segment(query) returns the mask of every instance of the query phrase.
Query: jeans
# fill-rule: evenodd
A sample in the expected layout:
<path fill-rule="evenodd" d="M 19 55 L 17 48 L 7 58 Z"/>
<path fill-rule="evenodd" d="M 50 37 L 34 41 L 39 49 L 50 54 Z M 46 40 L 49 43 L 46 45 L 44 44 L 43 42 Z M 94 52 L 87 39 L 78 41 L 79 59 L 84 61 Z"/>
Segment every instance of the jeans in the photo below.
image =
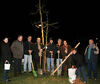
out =
<path fill-rule="evenodd" d="M 91 78 L 91 74 L 93 70 L 93 75 L 96 80 L 97 78 L 97 63 L 96 63 L 89 61 L 88 61 L 87 65 L 88 77 Z"/>
<path fill-rule="evenodd" d="M 78 68 L 77 71 L 77 77 L 82 77 L 80 75 L 82 74 L 82 76 L 84 82 L 87 81 L 85 70 L 84 66 L 82 66 Z"/>
<path fill-rule="evenodd" d="M 3 70 L 4 80 L 5 81 L 9 80 L 8 79 L 8 72 L 7 74 L 8 71 L 7 70 Z"/>
<path fill-rule="evenodd" d="M 52 73 L 54 70 L 54 58 L 52 58 L 52 64 L 51 62 L 51 58 L 48 58 L 47 56 L 47 71 L 51 72 L 50 71 L 50 65 L 52 69 Z"/>
<path fill-rule="evenodd" d="M 59 65 L 60 63 L 61 65 L 62 59 L 59 58 L 59 61 L 57 58 L 56 63 L 57 68 Z M 62 65 L 60 68 L 62 72 Z"/>
<path fill-rule="evenodd" d="M 24 55 L 24 72 L 26 72 L 27 66 L 27 62 L 28 64 L 28 69 L 30 73 L 32 71 L 31 66 L 31 59 L 32 61 L 31 56 L 27 55 Z"/>

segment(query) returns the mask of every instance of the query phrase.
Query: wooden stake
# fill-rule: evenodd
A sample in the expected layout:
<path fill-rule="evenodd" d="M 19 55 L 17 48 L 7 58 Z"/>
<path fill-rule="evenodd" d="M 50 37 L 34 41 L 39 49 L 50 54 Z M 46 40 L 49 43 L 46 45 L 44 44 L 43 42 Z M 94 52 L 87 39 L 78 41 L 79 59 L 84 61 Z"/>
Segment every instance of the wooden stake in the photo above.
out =
<path fill-rule="evenodd" d="M 72 53 L 72 50 L 68 55 L 67 57 L 66 55 L 66 57 L 62 62 L 51 74 L 52 75 L 54 75 L 57 71 L 63 64 L 68 58 Z M 75 49 L 80 45 L 80 41 L 75 47 Z"/>

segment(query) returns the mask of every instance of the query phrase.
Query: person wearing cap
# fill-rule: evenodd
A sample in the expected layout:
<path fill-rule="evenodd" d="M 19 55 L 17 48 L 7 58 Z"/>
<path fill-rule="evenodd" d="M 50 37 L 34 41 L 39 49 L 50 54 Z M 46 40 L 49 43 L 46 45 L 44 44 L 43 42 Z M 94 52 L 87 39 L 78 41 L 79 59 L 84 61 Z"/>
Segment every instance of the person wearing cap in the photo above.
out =
<path fill-rule="evenodd" d="M 87 64 L 87 68 L 88 74 L 89 79 L 93 78 L 92 77 L 91 73 L 93 72 L 94 79 L 97 80 L 97 62 L 99 51 L 99 49 L 97 45 L 95 43 L 94 45 L 94 40 L 93 39 L 89 39 L 89 44 L 86 48 L 85 52 L 84 56 L 85 54 L 85 59 Z"/>
<path fill-rule="evenodd" d="M 10 72 L 4 68 L 4 64 L 7 63 L 11 63 L 11 52 L 10 47 L 8 41 L 8 37 L 5 37 L 1 43 L 0 44 L 0 52 L 2 57 L 3 69 L 4 81 L 6 82 L 10 81 L 8 76 L 8 72 Z"/>

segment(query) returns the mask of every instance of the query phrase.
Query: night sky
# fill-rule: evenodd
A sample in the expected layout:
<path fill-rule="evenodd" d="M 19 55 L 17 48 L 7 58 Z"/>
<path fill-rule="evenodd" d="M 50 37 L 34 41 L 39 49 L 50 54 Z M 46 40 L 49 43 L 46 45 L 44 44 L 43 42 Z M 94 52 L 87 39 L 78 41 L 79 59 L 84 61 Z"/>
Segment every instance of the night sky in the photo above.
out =
<path fill-rule="evenodd" d="M 48 11 L 49 23 L 59 22 L 57 23 L 59 24 L 53 25 L 56 27 L 49 27 L 49 37 L 54 37 L 52 38 L 56 39 L 60 37 L 60 38 L 72 41 L 73 40 L 80 40 L 84 41 L 90 38 L 99 38 L 100 36 L 99 32 L 100 24 L 99 26 L 100 19 L 99 6 L 97 3 L 91 2 L 66 2 L 66 0 L 42 0 L 42 3 L 45 4 L 46 10 Z M 36 29 L 33 25 L 32 27 L 32 22 L 35 22 L 35 19 L 40 17 L 36 16 L 38 15 L 32 15 L 31 13 L 36 10 L 35 6 L 38 2 L 38 0 L 5 0 L 0 4 L 2 4 L 0 18 L 1 16 L 0 23 L 1 21 L 0 30 L 0 37 L 2 37 L 5 35 L 9 36 L 11 39 L 15 39 L 16 38 L 18 34 L 20 34 L 24 35 L 24 38 L 26 38 L 26 36 L 30 34 L 32 35 L 34 39 L 39 36 L 41 36 L 40 29 Z"/>

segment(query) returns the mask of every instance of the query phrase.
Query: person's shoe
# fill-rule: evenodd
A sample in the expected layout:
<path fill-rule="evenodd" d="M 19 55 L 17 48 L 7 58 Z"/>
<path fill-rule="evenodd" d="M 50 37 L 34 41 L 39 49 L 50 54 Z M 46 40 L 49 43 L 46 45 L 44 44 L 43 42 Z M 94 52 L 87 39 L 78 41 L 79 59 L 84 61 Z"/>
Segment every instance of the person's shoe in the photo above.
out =
<path fill-rule="evenodd" d="M 96 78 L 93 80 L 98 80 Z"/>
<path fill-rule="evenodd" d="M 7 79 L 5 82 L 10 82 L 12 81 Z"/>
<path fill-rule="evenodd" d="M 11 82 L 11 80 L 8 80 L 8 82 Z"/>
<path fill-rule="evenodd" d="M 86 84 L 88 82 L 84 81 L 84 84 Z"/>
<path fill-rule="evenodd" d="M 26 73 L 25 71 L 24 73 Z"/>
<path fill-rule="evenodd" d="M 90 76 L 89 79 L 92 79 Z"/>
<path fill-rule="evenodd" d="M 28 72 L 31 73 L 32 73 L 32 71 Z"/>

